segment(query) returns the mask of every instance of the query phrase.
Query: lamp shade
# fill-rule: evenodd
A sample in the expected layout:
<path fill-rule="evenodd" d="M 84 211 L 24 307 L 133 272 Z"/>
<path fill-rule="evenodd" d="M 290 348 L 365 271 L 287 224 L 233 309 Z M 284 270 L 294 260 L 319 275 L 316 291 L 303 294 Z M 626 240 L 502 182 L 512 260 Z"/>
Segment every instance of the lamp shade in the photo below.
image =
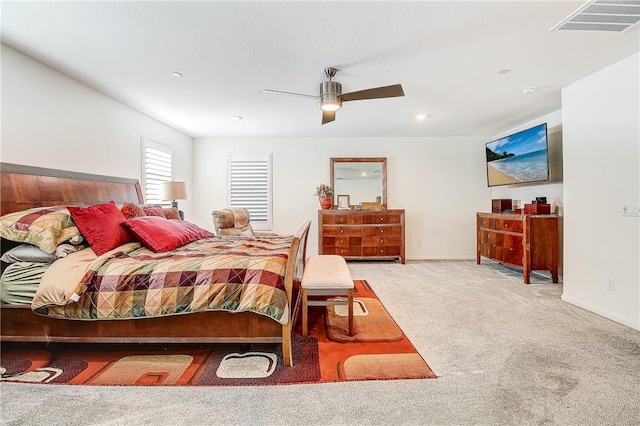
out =
<path fill-rule="evenodd" d="M 163 200 L 170 200 L 187 199 L 186 183 L 177 181 L 170 181 L 168 182 L 163 182 L 161 186 L 161 196 Z"/>

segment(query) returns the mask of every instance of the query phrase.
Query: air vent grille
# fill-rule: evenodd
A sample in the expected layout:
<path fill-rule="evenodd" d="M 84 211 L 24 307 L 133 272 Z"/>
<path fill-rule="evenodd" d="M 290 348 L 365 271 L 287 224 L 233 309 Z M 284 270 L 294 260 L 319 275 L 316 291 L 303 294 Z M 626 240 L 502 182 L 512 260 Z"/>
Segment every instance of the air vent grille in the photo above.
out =
<path fill-rule="evenodd" d="M 640 0 L 593 0 L 588 2 L 558 24 L 550 30 L 596 31 L 623 32 L 634 26 L 640 22 Z"/>

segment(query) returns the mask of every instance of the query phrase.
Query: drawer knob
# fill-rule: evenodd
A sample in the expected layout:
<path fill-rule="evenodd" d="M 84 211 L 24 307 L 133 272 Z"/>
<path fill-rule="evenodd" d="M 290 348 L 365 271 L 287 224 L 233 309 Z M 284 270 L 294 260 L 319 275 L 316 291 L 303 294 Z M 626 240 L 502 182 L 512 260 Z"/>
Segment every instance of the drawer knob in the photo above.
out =
<path fill-rule="evenodd" d="M 381 233 L 384 233 L 384 230 L 380 230 Z"/>
<path fill-rule="evenodd" d="M 384 243 L 384 239 L 383 241 L 381 238 L 380 243 Z"/>

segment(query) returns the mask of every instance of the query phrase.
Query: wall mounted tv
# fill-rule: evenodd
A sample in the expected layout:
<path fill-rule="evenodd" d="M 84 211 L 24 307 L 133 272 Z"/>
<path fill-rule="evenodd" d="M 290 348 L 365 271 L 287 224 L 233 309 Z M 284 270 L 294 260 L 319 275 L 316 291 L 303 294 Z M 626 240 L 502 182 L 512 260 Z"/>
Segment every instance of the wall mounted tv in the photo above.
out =
<path fill-rule="evenodd" d="M 547 124 L 545 123 L 493 141 L 486 144 L 487 181 L 489 187 L 496 186 L 549 181 L 549 170 Z"/>

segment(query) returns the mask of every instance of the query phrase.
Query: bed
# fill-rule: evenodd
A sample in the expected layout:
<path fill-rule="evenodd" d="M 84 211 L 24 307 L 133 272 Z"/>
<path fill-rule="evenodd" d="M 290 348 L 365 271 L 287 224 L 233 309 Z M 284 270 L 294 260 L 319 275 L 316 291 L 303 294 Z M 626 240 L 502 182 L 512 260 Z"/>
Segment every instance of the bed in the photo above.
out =
<path fill-rule="evenodd" d="M 256 246 L 268 245 L 282 261 L 278 281 L 284 299 L 277 315 L 268 314 L 243 310 L 239 312 L 216 309 L 189 312 L 184 306 L 177 307 L 167 316 L 139 316 L 129 313 L 103 319 L 92 319 L 91 315 L 101 317 L 100 312 L 90 315 L 81 309 L 75 309 L 75 319 L 60 317 L 68 314 L 55 309 L 47 312 L 41 308 L 34 312 L 31 304 L 0 304 L 0 337 L 2 341 L 35 342 L 98 343 L 281 343 L 284 364 L 290 366 L 293 362 L 291 339 L 293 324 L 298 312 L 298 292 L 306 257 L 306 250 L 310 221 L 306 221 L 293 236 L 252 240 L 244 237 L 216 237 L 199 239 L 167 252 L 145 252 L 146 247 L 136 242 L 130 242 L 97 257 L 129 258 L 135 255 L 151 258 L 161 256 L 157 263 L 167 264 L 167 258 L 173 256 L 184 259 L 185 250 L 201 250 L 197 257 L 226 251 L 246 251 L 254 260 L 263 255 Z M 90 206 L 113 201 L 119 206 L 126 203 L 143 204 L 142 192 L 138 180 L 3 163 L 0 167 L 2 191 L 1 215 L 47 206 Z M 2 253 L 18 244 L 2 238 Z M 82 303 L 82 298 L 90 291 L 85 289 L 86 293 L 78 291 L 72 295 Z M 71 303 L 61 310 L 74 311 Z M 95 255 L 90 259 L 97 271 Z M 57 259 L 52 265 L 63 265 Z M 49 281 L 54 274 L 48 271 Z"/>

